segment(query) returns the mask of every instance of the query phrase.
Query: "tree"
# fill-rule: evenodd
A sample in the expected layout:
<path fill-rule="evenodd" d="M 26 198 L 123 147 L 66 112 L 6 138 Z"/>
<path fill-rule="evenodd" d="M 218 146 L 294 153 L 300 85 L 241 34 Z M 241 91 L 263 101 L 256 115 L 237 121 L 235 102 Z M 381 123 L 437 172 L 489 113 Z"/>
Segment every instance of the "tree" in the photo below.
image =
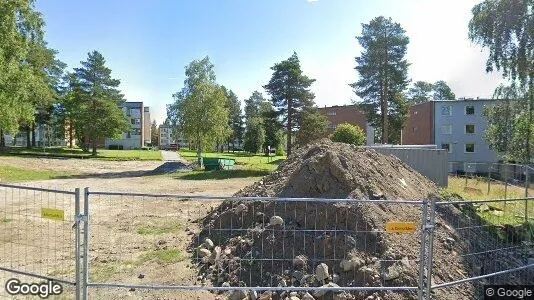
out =
<path fill-rule="evenodd" d="M 526 114 L 517 125 L 526 132 L 522 140 L 517 140 L 524 150 L 524 155 L 521 160 L 527 164 L 533 161 L 532 148 L 532 127 L 527 124 L 533 124 L 534 98 L 534 17 L 532 13 L 534 9 L 534 2 L 526 0 L 486 0 L 472 7 L 472 17 L 469 23 L 469 36 L 470 40 L 489 50 L 489 56 L 486 63 L 486 71 L 491 72 L 495 69 L 503 72 L 503 76 L 511 81 L 513 86 L 517 81 L 519 87 L 527 91 L 525 98 Z"/>
<path fill-rule="evenodd" d="M 261 118 L 256 116 L 250 119 L 247 123 L 246 129 L 244 137 L 244 150 L 251 153 L 256 153 L 260 151 L 265 141 L 265 133 L 262 122 Z"/>
<path fill-rule="evenodd" d="M 361 79 L 351 85 L 356 94 L 364 100 L 359 107 L 365 112 L 370 123 L 381 132 L 381 140 L 383 144 L 389 143 L 390 131 L 400 131 L 404 126 L 398 122 L 389 123 L 390 116 L 395 116 L 398 120 L 402 120 L 404 112 L 399 104 L 399 95 L 405 89 L 409 82 L 407 73 L 409 64 L 404 57 L 405 57 L 409 40 L 400 24 L 394 22 L 381 16 L 374 19 L 368 24 L 363 24 L 362 36 L 356 37 L 363 49 L 360 57 L 356 57 L 357 69 Z"/>
<path fill-rule="evenodd" d="M 181 91 L 173 94 L 175 102 L 168 106 L 168 114 L 173 123 L 181 127 L 184 136 L 188 141 L 196 146 L 198 159 L 200 163 L 201 161 L 203 150 L 226 140 L 231 133 L 229 122 L 228 99 L 225 90 L 220 86 L 216 84 L 216 79 L 213 65 L 210 61 L 208 56 L 203 59 L 192 61 L 186 68 L 184 86 Z"/>
<path fill-rule="evenodd" d="M 253 118 L 261 115 L 261 111 L 262 104 L 267 102 L 269 100 L 266 100 L 260 92 L 256 91 L 254 91 L 251 96 L 247 99 L 245 101 L 245 105 L 244 112 L 245 122 L 247 122 Z"/>
<path fill-rule="evenodd" d="M 78 112 L 77 111 L 76 132 L 83 135 L 84 142 L 92 148 L 92 155 L 96 157 L 97 151 L 97 141 L 106 138 L 116 138 L 125 132 L 130 130 L 130 125 L 123 111 L 120 106 L 125 102 L 123 96 L 118 89 L 120 81 L 111 77 L 111 70 L 105 66 L 105 59 L 97 50 L 89 53 L 86 61 L 81 62 L 82 68 L 75 68 L 76 77 L 80 88 L 79 99 L 76 99 Z"/>
<path fill-rule="evenodd" d="M 273 74 L 268 84 L 264 86 L 266 90 L 271 96 L 273 104 L 277 109 L 282 119 L 286 129 L 287 139 L 287 152 L 290 156 L 292 147 L 292 131 L 299 127 L 295 119 L 303 107 L 310 107 L 314 105 L 314 94 L 309 90 L 315 79 L 311 79 L 302 73 L 300 62 L 295 52 L 290 58 L 274 65 L 271 69 L 273 70 Z"/>
<path fill-rule="evenodd" d="M 434 93 L 433 98 L 435 100 L 453 100 L 457 97 L 455 95 L 445 81 L 438 81 L 433 85 L 434 89 Z"/>
<path fill-rule="evenodd" d="M 508 160 L 523 161 L 527 158 L 525 142 L 527 140 L 528 128 L 525 123 L 528 118 L 528 106 L 526 102 L 520 99 L 525 99 L 527 91 L 522 90 L 515 86 L 505 86 L 501 85 L 495 90 L 493 98 L 502 100 L 495 104 L 485 108 L 484 115 L 488 123 L 488 126 L 485 133 L 485 138 L 491 149 L 495 151 L 504 158 Z M 534 139 L 531 139 L 531 144 Z"/>
<path fill-rule="evenodd" d="M 0 18 L 1 22 L 0 31 L 0 99 L 1 106 L 0 113 L 0 148 L 5 147 L 4 133 L 16 134 L 20 122 L 30 122 L 34 119 L 35 107 L 31 104 L 32 91 L 41 91 L 45 80 L 41 75 L 35 72 L 36 68 L 32 63 L 32 49 L 44 43 L 42 30 L 44 22 L 41 16 L 35 9 L 34 0 L 20 0 L 18 1 L 3 1 L 0 5 Z"/>
<path fill-rule="evenodd" d="M 244 131 L 243 124 L 243 119 L 240 101 L 237 96 L 234 92 L 223 87 L 224 90 L 228 99 L 229 121 L 229 126 L 231 129 L 231 133 L 228 138 L 227 143 L 233 145 L 236 140 L 239 144 L 242 140 Z"/>
<path fill-rule="evenodd" d="M 303 146 L 313 141 L 323 137 L 327 137 L 328 125 L 328 118 L 324 115 L 318 112 L 317 108 L 305 108 L 301 113 L 299 117 L 300 118 L 299 122 L 300 126 L 298 131 L 296 135 L 296 142 L 298 146 Z"/>
<path fill-rule="evenodd" d="M 151 143 L 152 147 L 157 146 L 159 146 L 158 142 L 159 140 L 159 134 L 157 124 L 155 120 L 153 120 L 153 121 L 151 124 Z"/>
<path fill-rule="evenodd" d="M 432 95 L 431 95 L 434 88 L 433 84 L 423 81 L 418 81 L 413 84 L 413 86 L 408 90 L 408 94 L 407 97 L 411 103 L 412 104 L 419 104 L 427 102 L 431 99 Z"/>
<path fill-rule="evenodd" d="M 359 146 L 365 145 L 366 141 L 366 137 L 363 131 L 360 127 L 352 125 L 347 123 L 343 123 L 338 125 L 335 131 L 331 137 L 331 141 L 345 143 L 354 145 Z"/>
<path fill-rule="evenodd" d="M 265 138 L 263 146 L 264 151 L 268 155 L 267 151 L 269 146 L 272 149 L 278 149 L 282 142 L 282 126 L 278 119 L 278 114 L 269 101 L 263 101 L 260 106 L 260 112 L 262 119 L 263 126 L 265 133 Z"/>

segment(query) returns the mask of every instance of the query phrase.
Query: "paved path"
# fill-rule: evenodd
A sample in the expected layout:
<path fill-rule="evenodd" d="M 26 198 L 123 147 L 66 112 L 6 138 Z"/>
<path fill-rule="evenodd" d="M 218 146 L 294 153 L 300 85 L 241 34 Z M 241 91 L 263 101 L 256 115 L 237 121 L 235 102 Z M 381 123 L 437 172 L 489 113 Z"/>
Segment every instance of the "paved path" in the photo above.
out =
<path fill-rule="evenodd" d="M 163 161 L 182 161 L 182 160 L 176 151 L 170 151 L 160 150 L 161 153 Z"/>

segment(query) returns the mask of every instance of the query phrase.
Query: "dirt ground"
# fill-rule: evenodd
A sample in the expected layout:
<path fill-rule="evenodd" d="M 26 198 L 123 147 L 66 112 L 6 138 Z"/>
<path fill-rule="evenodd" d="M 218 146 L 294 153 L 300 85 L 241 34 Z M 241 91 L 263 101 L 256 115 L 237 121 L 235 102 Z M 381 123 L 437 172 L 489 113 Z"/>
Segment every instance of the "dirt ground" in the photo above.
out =
<path fill-rule="evenodd" d="M 93 195 L 90 199 L 91 223 L 89 256 L 91 269 L 90 276 L 92 282 L 111 282 L 127 284 L 201 285 L 187 249 L 193 236 L 201 230 L 195 220 L 202 218 L 218 205 L 221 201 L 177 201 L 185 199 Z M 70 280 L 74 279 L 74 229 L 74 203 L 73 196 L 0 188 L 0 266 Z M 75 175 L 73 179 L 59 179 L 23 183 L 28 186 L 72 191 L 75 188 L 89 187 L 91 191 L 104 191 L 169 194 L 230 196 L 259 178 L 243 178 L 201 181 L 176 179 L 171 176 L 142 176 L 146 172 L 154 169 L 164 162 L 158 161 L 127 161 L 123 162 L 94 160 L 0 157 L 0 166 L 5 165 L 21 168 L 68 172 Z M 92 288 L 89 299 L 212 299 L 218 296 L 206 292 L 137 290 L 102 288 Z M 40 215 L 41 206 L 65 210 L 65 221 L 43 220 Z M 4 284 L 8 278 L 16 277 L 25 282 L 35 282 L 37 279 L 0 271 L 0 298 L 9 298 L 4 288 Z M 64 295 L 55 299 L 72 299 L 73 288 L 67 286 Z"/>

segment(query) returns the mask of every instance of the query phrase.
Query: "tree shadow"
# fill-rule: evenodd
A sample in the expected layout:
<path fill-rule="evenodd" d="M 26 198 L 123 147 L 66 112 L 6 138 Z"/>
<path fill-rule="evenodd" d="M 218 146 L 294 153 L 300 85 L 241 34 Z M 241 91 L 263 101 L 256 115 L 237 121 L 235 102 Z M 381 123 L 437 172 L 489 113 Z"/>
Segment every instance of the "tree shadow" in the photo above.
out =
<path fill-rule="evenodd" d="M 195 171 L 184 173 L 174 177 L 175 179 L 190 180 L 211 180 L 209 179 L 217 180 L 221 180 L 235 178 L 261 177 L 268 175 L 270 172 L 266 170 L 255 170 L 238 169 L 234 170 L 226 170 L 204 171 Z"/>

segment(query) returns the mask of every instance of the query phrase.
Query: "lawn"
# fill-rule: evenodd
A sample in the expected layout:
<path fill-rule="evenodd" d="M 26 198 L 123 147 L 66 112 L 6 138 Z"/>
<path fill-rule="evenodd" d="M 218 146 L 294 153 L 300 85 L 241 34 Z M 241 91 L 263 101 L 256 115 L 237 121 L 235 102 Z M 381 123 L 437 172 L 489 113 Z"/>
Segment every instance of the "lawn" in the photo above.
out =
<path fill-rule="evenodd" d="M 91 153 L 84 152 L 78 148 L 71 149 L 69 148 L 58 147 L 42 148 L 28 149 L 20 147 L 8 147 L 4 152 L 0 152 L 0 155 L 9 156 L 19 156 L 50 157 L 58 157 L 77 158 L 92 159 L 115 160 L 119 161 L 130 160 L 160 160 L 162 159 L 160 151 L 140 150 L 114 150 L 98 149 L 96 157 L 91 156 Z"/>
<path fill-rule="evenodd" d="M 475 200 L 506 199 L 521 198 L 525 198 L 525 188 L 511 185 L 507 186 L 502 182 L 491 179 L 488 192 L 488 182 L 486 178 L 468 178 L 466 183 L 466 178 L 462 177 L 456 177 L 450 176 L 448 188 L 444 192 L 457 194 L 466 200 Z M 490 202 L 486 204 L 491 210 L 487 211 L 478 211 L 478 215 L 489 223 L 498 225 L 507 224 L 520 224 L 524 222 L 525 208 L 525 201 L 510 201 L 506 202 Z M 527 205 L 529 219 L 534 220 L 534 200 L 529 200 Z M 530 197 L 534 196 L 534 190 L 530 188 L 529 193 Z"/>
<path fill-rule="evenodd" d="M 61 172 L 47 171 L 35 170 L 31 170 L 16 168 L 8 166 L 0 166 L 0 182 L 17 182 L 39 180 L 43 180 L 65 178 L 71 176 L 66 173 Z"/>
<path fill-rule="evenodd" d="M 203 153 L 202 157 L 213 157 L 228 158 L 235 159 L 236 163 L 236 169 L 243 170 L 263 172 L 265 175 L 269 172 L 273 171 L 279 166 L 277 165 L 287 157 L 283 156 L 275 156 L 267 157 L 261 154 L 251 154 L 244 152 L 236 152 L 215 153 L 212 152 L 208 153 Z M 197 162 L 197 154 L 195 150 L 183 149 L 179 151 L 180 156 L 185 159 L 192 162 Z M 220 172 L 221 174 L 225 174 L 225 172 Z"/>

